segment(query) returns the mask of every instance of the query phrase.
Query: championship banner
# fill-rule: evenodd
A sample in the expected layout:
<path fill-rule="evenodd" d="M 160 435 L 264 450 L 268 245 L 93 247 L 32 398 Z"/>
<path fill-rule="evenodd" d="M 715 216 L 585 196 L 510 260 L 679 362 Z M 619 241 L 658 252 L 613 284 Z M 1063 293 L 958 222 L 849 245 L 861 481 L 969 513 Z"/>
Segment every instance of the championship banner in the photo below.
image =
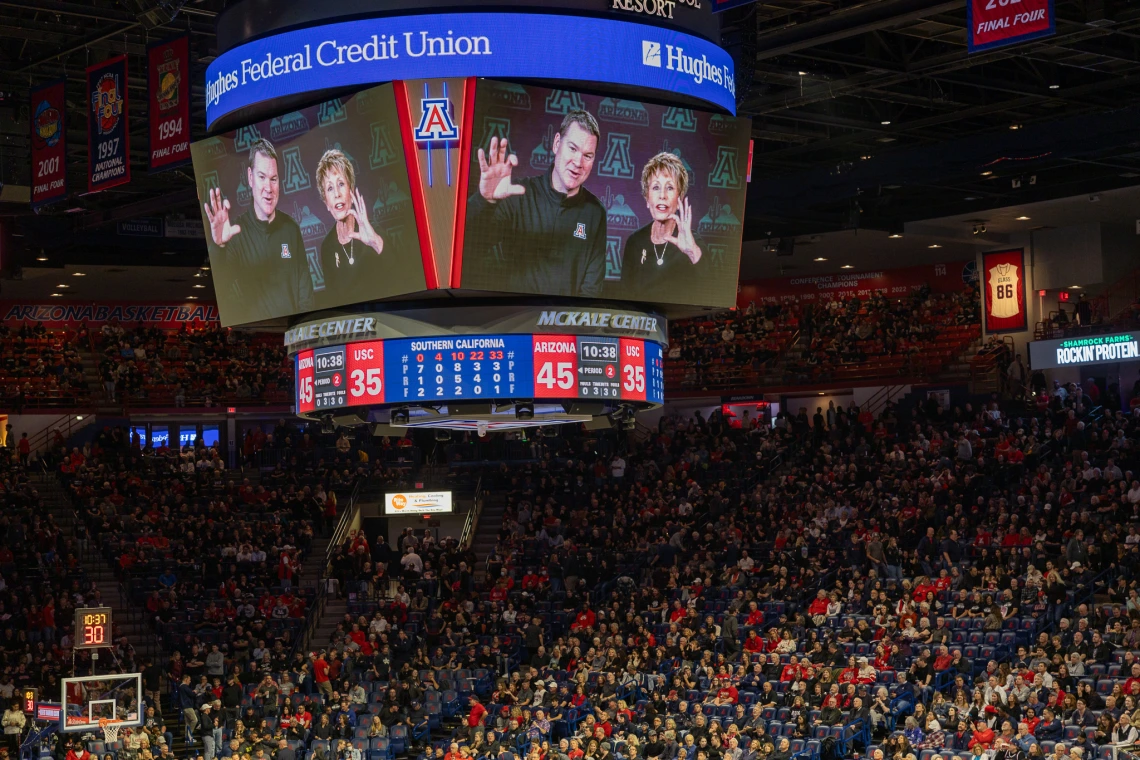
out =
<path fill-rule="evenodd" d="M 983 253 L 983 271 L 984 285 L 983 289 L 985 328 L 985 333 L 1008 333 L 1028 330 L 1028 321 L 1026 309 L 1026 276 L 1024 266 L 1024 250 L 1020 249 Z"/>
<path fill-rule="evenodd" d="M 973 53 L 1055 34 L 1054 0 L 1017 0 L 1013 2 L 1006 0 L 967 0 L 968 52 Z"/>
<path fill-rule="evenodd" d="M 119 302 L 101 303 L 57 303 L 0 301 L 0 322 L 9 326 L 19 322 L 34 321 L 48 328 L 75 327 L 85 323 L 90 327 L 110 323 L 139 323 L 147 327 L 162 329 L 176 329 L 183 326 L 211 327 L 220 325 L 217 306 L 212 303 L 160 303 L 154 302 L 132 303 Z"/>
<path fill-rule="evenodd" d="M 189 36 L 183 36 L 148 46 L 148 102 L 150 146 L 150 171 L 155 172 L 175 167 L 190 161 L 190 109 Z"/>
<path fill-rule="evenodd" d="M 89 67 L 87 71 L 88 142 L 89 154 L 88 193 L 101 191 L 130 182 L 127 83 L 127 56 L 119 56 Z"/>
<path fill-rule="evenodd" d="M 925 286 L 938 293 L 959 291 L 977 281 L 976 263 L 972 261 L 959 261 L 868 272 L 766 279 L 740 283 L 737 299 L 738 308 L 746 308 L 752 301 L 758 305 L 793 302 L 814 303 L 855 297 L 866 298 L 875 293 L 880 293 L 889 298 L 905 297 Z"/>
<path fill-rule="evenodd" d="M 65 81 L 61 79 L 32 90 L 31 95 L 31 128 L 33 183 L 31 201 L 33 209 L 38 209 L 67 196 L 66 174 Z"/>

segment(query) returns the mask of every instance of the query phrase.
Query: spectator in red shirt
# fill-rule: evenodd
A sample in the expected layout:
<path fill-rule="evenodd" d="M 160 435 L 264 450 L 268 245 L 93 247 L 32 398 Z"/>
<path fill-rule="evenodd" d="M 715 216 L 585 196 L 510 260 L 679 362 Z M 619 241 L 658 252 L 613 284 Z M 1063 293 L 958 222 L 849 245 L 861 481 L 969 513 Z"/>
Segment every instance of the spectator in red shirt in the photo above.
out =
<path fill-rule="evenodd" d="M 473 738 L 477 731 L 482 725 L 487 712 L 486 708 L 482 705 L 474 695 L 469 698 L 470 710 L 466 720 L 466 726 L 468 735 Z"/>
<path fill-rule="evenodd" d="M 327 656 L 323 650 L 319 653 L 312 653 L 310 656 L 313 662 L 314 681 L 318 689 L 327 699 L 331 699 L 332 691 L 329 672 L 330 668 L 329 664 L 325 658 Z"/>

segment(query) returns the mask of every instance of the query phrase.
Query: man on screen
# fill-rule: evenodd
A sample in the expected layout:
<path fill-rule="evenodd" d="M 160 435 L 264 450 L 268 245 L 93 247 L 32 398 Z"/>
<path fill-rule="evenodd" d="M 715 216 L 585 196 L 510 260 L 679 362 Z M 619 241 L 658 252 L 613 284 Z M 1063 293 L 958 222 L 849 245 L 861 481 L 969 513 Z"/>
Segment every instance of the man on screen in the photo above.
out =
<path fill-rule="evenodd" d="M 477 193 L 471 195 L 468 205 L 466 250 L 475 251 L 468 262 L 499 244 L 508 276 L 505 289 L 549 295 L 599 296 L 605 273 L 606 211 L 599 199 L 583 187 L 593 169 L 600 133 L 595 117 L 582 109 L 567 112 L 552 142 L 553 164 L 550 173 L 513 182 L 512 173 L 518 163 L 517 156 L 510 153 L 507 139 L 491 138 L 488 152 L 478 149 L 480 175 Z M 494 290 L 494 282 L 479 286 Z"/>
<path fill-rule="evenodd" d="M 230 223 L 230 201 L 224 198 L 220 188 L 211 189 L 204 207 L 210 238 L 211 258 L 223 271 L 215 272 L 219 280 L 228 279 L 233 311 L 245 315 L 238 321 L 252 321 L 307 311 L 313 309 L 313 288 L 300 228 L 296 221 L 277 208 L 280 197 L 277 151 L 269 141 L 260 138 L 250 147 L 247 164 L 247 183 L 252 195 L 252 207 L 238 217 L 236 225 Z M 226 298 L 219 291 L 219 301 Z"/>

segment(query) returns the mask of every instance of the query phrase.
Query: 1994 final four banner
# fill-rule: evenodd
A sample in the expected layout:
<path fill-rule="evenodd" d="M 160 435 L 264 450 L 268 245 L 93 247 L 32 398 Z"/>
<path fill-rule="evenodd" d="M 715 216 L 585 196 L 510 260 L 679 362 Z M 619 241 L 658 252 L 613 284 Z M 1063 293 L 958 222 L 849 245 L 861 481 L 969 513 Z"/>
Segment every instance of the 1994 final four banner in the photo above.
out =
<path fill-rule="evenodd" d="M 190 161 L 190 105 L 189 36 L 183 35 L 148 47 L 148 103 L 150 146 L 150 171 L 154 172 L 175 167 Z"/>
<path fill-rule="evenodd" d="M 983 290 L 985 325 L 985 333 L 1008 333 L 1028 330 L 1026 291 L 1026 273 L 1024 265 L 1024 250 L 1020 249 L 983 253 Z"/>
<path fill-rule="evenodd" d="M 87 68 L 87 97 L 89 157 L 88 192 L 96 192 L 130 182 L 127 74 L 127 56 L 119 56 Z"/>

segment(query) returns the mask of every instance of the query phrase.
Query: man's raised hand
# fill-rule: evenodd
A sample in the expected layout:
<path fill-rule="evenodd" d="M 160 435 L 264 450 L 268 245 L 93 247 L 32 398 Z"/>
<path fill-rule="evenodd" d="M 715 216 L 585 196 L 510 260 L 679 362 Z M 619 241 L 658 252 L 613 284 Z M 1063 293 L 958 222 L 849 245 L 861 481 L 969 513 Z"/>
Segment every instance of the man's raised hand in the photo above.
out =
<path fill-rule="evenodd" d="M 214 188 L 208 191 L 208 202 L 204 204 L 204 209 L 210 228 L 211 236 L 215 245 L 222 246 L 226 245 L 233 237 L 241 232 L 241 225 L 232 225 L 229 220 L 230 204 L 228 200 L 223 198 L 220 188 Z"/>
<path fill-rule="evenodd" d="M 518 164 L 517 156 L 508 152 L 508 139 L 500 140 L 496 137 L 492 137 L 489 148 L 489 152 L 485 154 L 481 147 L 478 152 L 480 170 L 479 193 L 491 204 L 508 197 L 525 194 L 525 187 L 512 183 L 512 170 Z"/>

